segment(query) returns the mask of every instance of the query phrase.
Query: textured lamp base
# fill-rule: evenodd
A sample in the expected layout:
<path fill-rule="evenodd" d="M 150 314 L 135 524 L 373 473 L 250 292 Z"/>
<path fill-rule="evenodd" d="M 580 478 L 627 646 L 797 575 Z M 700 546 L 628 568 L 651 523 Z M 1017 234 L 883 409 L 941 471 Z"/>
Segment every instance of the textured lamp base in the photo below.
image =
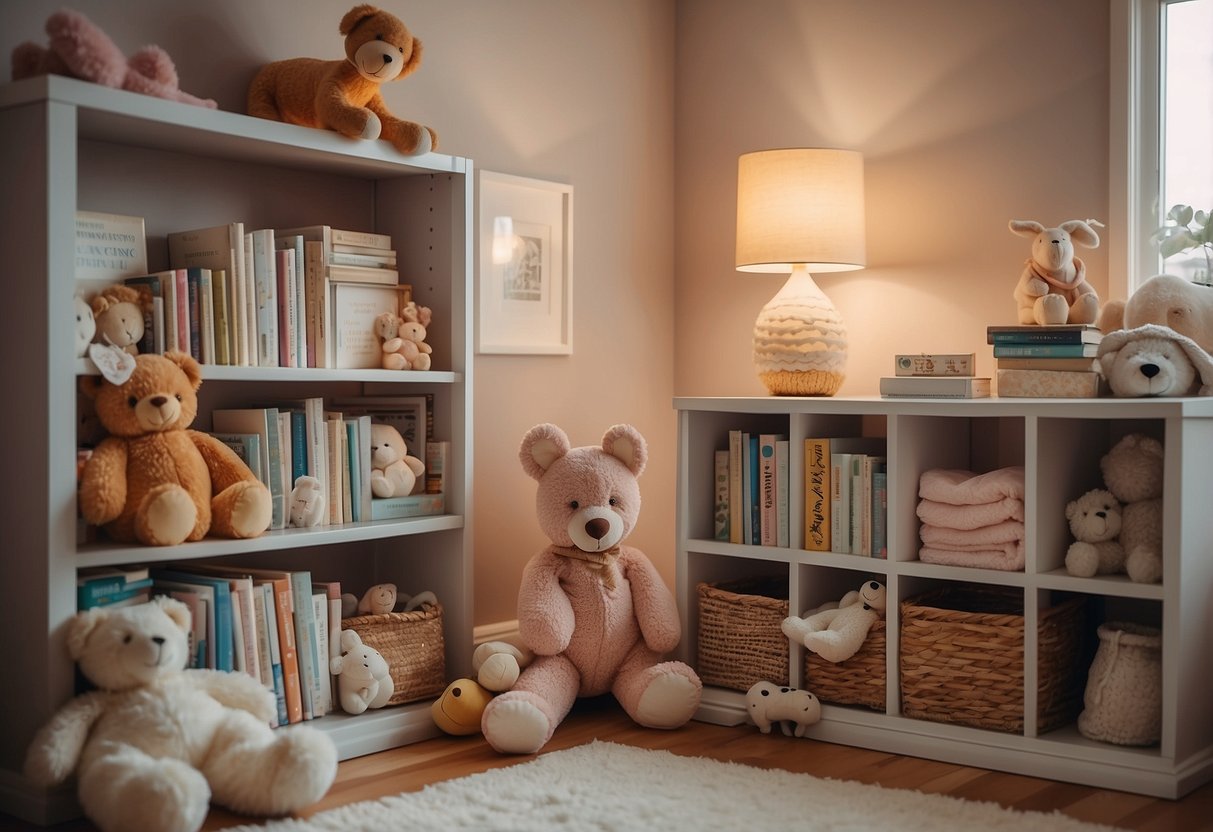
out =
<path fill-rule="evenodd" d="M 755 366 L 761 381 L 772 395 L 831 396 L 837 393 L 844 379 L 847 354 L 847 334 L 840 315 L 803 266 L 797 265 L 782 288 L 761 311 L 755 323 L 753 341 Z"/>
<path fill-rule="evenodd" d="M 831 396 L 836 395 L 845 377 L 840 373 L 821 371 L 769 371 L 759 373 L 760 379 L 771 395 L 804 396 Z"/>

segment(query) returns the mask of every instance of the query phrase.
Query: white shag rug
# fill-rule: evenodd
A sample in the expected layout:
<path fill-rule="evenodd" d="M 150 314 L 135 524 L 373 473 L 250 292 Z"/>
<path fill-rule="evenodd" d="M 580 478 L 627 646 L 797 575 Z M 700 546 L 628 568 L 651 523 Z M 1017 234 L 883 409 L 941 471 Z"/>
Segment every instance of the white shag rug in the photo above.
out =
<path fill-rule="evenodd" d="M 884 829 L 909 832 L 1095 832 L 1112 828 L 1084 823 L 1058 813 L 1016 812 L 991 804 L 749 766 L 595 741 L 586 745 L 542 755 L 532 761 L 427 786 L 421 791 L 341 807 L 304 819 L 287 819 L 240 827 L 228 832 L 384 832 L 388 830 L 489 830 L 539 832 L 606 832 L 612 830 L 644 830 L 850 832 Z"/>

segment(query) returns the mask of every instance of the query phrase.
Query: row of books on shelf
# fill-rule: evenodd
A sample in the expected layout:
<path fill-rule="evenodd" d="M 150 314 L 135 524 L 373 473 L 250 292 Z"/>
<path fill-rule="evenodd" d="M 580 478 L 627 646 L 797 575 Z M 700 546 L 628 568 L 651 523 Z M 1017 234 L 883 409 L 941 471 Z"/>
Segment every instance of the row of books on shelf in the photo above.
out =
<path fill-rule="evenodd" d="M 234 451 L 270 491 L 272 504 L 271 529 L 281 529 L 290 524 L 290 497 L 295 484 L 303 475 L 315 478 L 326 505 L 318 525 L 333 525 L 443 514 L 451 443 L 433 437 L 433 393 L 413 396 L 372 396 L 337 398 L 327 403 L 319 396 L 277 406 L 215 409 L 211 415 L 211 433 Z M 404 439 L 409 452 L 423 461 L 425 470 L 411 494 L 380 498 L 373 497 L 371 487 L 371 422 L 394 426 Z M 94 538 L 89 529 L 81 528 L 77 542 L 88 542 Z M 78 464 L 83 464 L 89 453 L 88 448 L 78 451 Z"/>
<path fill-rule="evenodd" d="M 895 376 L 880 379 L 880 394 L 886 397 L 981 398 L 990 396 L 995 389 L 1000 397 L 1045 397 L 1092 398 L 1106 393 L 1107 386 L 1098 369 L 1097 354 L 1103 335 L 1096 326 L 1088 324 L 1058 325 L 994 325 L 987 327 L 987 343 L 992 344 L 996 367 L 996 386 L 991 377 L 976 377 L 975 353 L 901 355 L 895 356 Z"/>
<path fill-rule="evenodd" d="M 315 581 L 309 571 L 286 571 L 191 563 L 175 564 L 172 568 L 139 566 L 82 568 L 77 574 L 77 605 L 79 610 L 146 603 L 154 595 L 168 595 L 186 604 L 191 614 L 189 667 L 247 673 L 274 693 L 277 703 L 277 723 L 285 725 L 323 716 L 336 708 L 329 659 L 339 655 L 342 607 L 340 583 Z"/>
<path fill-rule="evenodd" d="M 242 222 L 167 234 L 167 270 L 148 273 L 142 218 L 82 211 L 77 216 L 77 279 L 120 281 L 139 290 L 143 298 L 145 331 L 139 352 L 160 353 L 173 349 L 187 352 L 202 363 L 235 366 L 349 368 L 381 368 L 381 351 L 374 327 L 375 318 L 386 311 L 398 314 L 411 299 L 411 285 L 400 282 L 396 253 L 389 235 L 337 229 L 324 225 L 277 229 L 246 229 Z M 100 244 L 100 238 L 138 239 L 142 249 L 117 248 Z M 106 251 L 127 251 L 133 256 L 111 262 L 100 257 Z"/>
<path fill-rule="evenodd" d="M 804 441 L 805 549 L 877 557 L 887 557 L 887 472 L 883 438 L 812 438 Z M 793 495 L 790 484 L 790 441 L 781 434 L 755 434 L 734 430 L 729 432 L 729 447 L 714 452 L 714 538 L 739 544 L 786 547 L 790 545 L 789 505 Z"/>

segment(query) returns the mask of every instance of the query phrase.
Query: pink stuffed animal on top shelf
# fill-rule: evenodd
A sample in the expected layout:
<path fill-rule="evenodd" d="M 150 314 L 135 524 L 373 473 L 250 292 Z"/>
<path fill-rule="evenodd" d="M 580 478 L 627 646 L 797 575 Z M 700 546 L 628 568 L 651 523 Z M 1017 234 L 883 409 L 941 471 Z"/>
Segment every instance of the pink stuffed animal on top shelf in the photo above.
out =
<path fill-rule="evenodd" d="M 49 39 L 49 49 L 27 41 L 18 45 L 12 52 L 12 77 L 14 81 L 46 74 L 53 74 L 76 78 L 109 87 L 207 108 L 216 108 L 215 100 L 199 98 L 180 90 L 176 67 L 167 53 L 158 46 L 150 45 L 140 48 L 128 58 L 103 31 L 82 14 L 71 10 L 61 10 L 48 17 L 45 29 Z"/>

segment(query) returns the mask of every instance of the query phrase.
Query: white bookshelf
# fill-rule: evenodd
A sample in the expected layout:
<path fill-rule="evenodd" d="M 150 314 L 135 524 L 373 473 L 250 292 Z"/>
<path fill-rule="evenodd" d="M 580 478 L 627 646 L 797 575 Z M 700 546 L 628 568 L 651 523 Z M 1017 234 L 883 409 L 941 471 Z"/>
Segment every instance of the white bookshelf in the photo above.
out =
<path fill-rule="evenodd" d="M 351 140 L 336 134 L 185 105 L 50 75 L 0 87 L 0 172 L 3 206 L 0 240 L 9 276 L 0 339 L 9 360 L 1 451 L 10 472 L 0 510 L 4 531 L 0 575 L 10 599 L 0 607 L 0 625 L 8 634 L 8 672 L 1 675 L 0 811 L 40 823 L 54 823 L 76 813 L 70 788 L 47 792 L 33 788 L 19 775 L 25 749 L 35 729 L 74 694 L 74 671 L 64 643 L 64 625 L 75 613 L 75 570 L 84 566 L 222 559 L 229 563 L 311 570 L 316 579 L 339 580 L 352 591 L 389 580 L 409 594 L 432 589 L 443 603 L 447 672 L 452 678 L 469 672 L 472 637 L 471 527 L 472 409 L 471 297 L 473 166 L 467 159 L 434 153 L 404 158 L 386 143 Z M 204 366 L 197 427 L 208 430 L 210 412 L 217 408 L 272 405 L 311 397 L 434 394 L 436 436 L 452 442 L 445 515 L 273 532 L 248 542 L 213 539 L 167 548 L 76 543 L 75 447 L 77 379 L 91 368 L 72 354 L 74 219 L 77 208 L 144 216 L 151 270 L 167 268 L 167 233 L 241 220 L 250 228 L 319 224 L 391 234 L 404 281 L 413 284 L 415 298 L 435 309 L 427 340 L 434 348 L 434 370 L 427 372 L 254 368 Z M 437 735 L 425 702 L 352 716 L 330 715 L 311 723 L 333 736 L 343 759 Z"/>
<path fill-rule="evenodd" d="M 883 709 L 827 704 L 809 735 L 821 740 L 1175 799 L 1213 778 L 1213 705 L 1207 677 L 1213 661 L 1213 517 L 1208 505 L 1213 488 L 1213 399 L 998 399 L 768 398 L 676 398 L 679 421 L 677 525 L 677 593 L 684 629 L 682 657 L 694 666 L 698 653 L 698 584 L 761 575 L 786 580 L 790 610 L 798 614 L 874 578 L 889 588 L 886 701 Z M 994 584 L 1022 591 L 1025 623 L 1024 731 L 1015 734 L 910 718 L 901 714 L 899 679 L 899 602 L 929 589 L 964 582 Z M 1041 610 L 1073 595 L 1085 597 L 1103 619 L 1129 619 L 1162 627 L 1162 741 L 1153 747 L 1133 748 L 1087 740 L 1070 724 L 1046 733 L 1036 730 L 1037 657 L 1036 624 Z M 1123 575 L 1083 579 L 1065 573 L 1064 556 L 1071 539 L 1064 515 L 1065 503 L 1102 483 L 1098 460 L 1120 437 L 1129 432 L 1144 432 L 1165 442 L 1163 584 L 1135 584 Z M 930 468 L 961 468 L 980 472 L 1011 465 L 1025 466 L 1026 570 L 1020 573 L 929 564 L 917 560 L 919 522 L 916 513 L 919 475 Z M 835 436 L 885 436 L 888 465 L 888 560 L 804 550 L 803 439 Z M 786 434 L 791 442 L 790 548 L 737 545 L 713 540 L 713 451 L 728 448 L 728 430 Z M 707 686 L 697 719 L 724 724 L 746 722 L 743 692 Z M 803 645 L 788 644 L 791 685 L 805 686 Z"/>

